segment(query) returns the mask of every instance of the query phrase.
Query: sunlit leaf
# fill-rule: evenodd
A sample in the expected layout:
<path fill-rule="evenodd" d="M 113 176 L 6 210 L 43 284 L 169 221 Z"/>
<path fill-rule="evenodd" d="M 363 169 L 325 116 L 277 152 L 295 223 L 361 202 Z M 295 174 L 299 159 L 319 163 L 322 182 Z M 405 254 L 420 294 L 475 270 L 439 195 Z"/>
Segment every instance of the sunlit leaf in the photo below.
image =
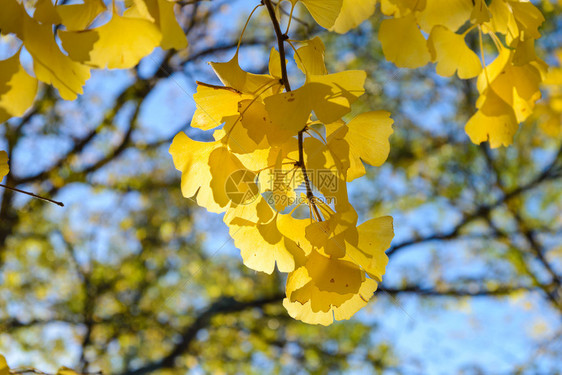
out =
<path fill-rule="evenodd" d="M 138 64 L 141 59 L 152 52 L 160 43 L 162 39 L 162 34 L 154 24 L 143 19 L 123 17 L 114 12 L 110 21 L 102 26 L 84 31 L 59 31 L 59 36 L 65 49 L 73 60 L 98 68 L 121 69 L 131 68 Z"/>
<path fill-rule="evenodd" d="M 7 60 L 0 61 L 0 124 L 12 117 L 22 116 L 32 105 L 36 96 L 38 83 L 36 79 L 28 74 L 20 63 L 20 56 L 19 52 Z"/>

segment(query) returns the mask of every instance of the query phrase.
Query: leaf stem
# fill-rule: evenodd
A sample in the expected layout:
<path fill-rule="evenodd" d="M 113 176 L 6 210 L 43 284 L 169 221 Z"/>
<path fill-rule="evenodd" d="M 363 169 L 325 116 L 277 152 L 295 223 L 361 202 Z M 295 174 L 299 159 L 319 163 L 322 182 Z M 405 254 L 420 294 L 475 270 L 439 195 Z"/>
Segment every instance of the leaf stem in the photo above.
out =
<path fill-rule="evenodd" d="M 25 191 L 12 187 L 2 184 L 0 184 L 0 187 L 17 192 L 31 196 L 31 197 L 52 203 L 62 207 L 65 205 L 61 202 L 55 201 L 51 199 L 37 195 L 33 193 Z"/>
<path fill-rule="evenodd" d="M 285 54 L 286 56 L 284 42 L 289 39 L 288 35 L 282 33 L 279 22 L 277 19 L 273 5 L 270 0 L 262 0 L 262 4 L 266 6 L 274 28 L 279 48 L 281 69 L 282 76 L 281 80 L 287 92 L 291 91 L 290 83 L 288 78 Z M 322 221 L 322 217 L 315 203 L 315 197 L 312 190 L 310 180 L 306 168 L 304 160 L 304 133 L 306 130 L 306 125 L 298 134 L 299 161 L 294 164 L 302 169 L 307 194 L 306 194 L 312 208 L 319 222 Z"/>

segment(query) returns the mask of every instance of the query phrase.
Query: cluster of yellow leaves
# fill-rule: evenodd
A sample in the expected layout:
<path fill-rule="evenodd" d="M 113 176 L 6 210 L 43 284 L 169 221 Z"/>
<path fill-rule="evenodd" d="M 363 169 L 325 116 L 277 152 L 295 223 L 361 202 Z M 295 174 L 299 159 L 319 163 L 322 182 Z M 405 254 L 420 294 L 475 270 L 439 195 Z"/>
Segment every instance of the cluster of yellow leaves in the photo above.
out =
<path fill-rule="evenodd" d="M 10 369 L 5 358 L 1 353 L 0 355 L 0 375 L 10 375 Z M 75 371 L 66 367 L 60 367 L 57 372 L 56 375 L 77 375 L 79 374 Z M 30 371 L 29 372 L 29 368 L 27 371 L 23 371 L 20 373 L 29 373 L 31 372 L 45 374 L 42 372 L 40 372 L 36 370 Z"/>
<path fill-rule="evenodd" d="M 462 79 L 478 77 L 478 89 L 480 96 L 477 102 L 477 111 L 469 120 L 464 129 L 475 144 L 489 141 L 492 148 L 510 145 L 520 123 L 530 116 L 540 95 L 539 86 L 547 71 L 547 65 L 535 55 L 534 42 L 541 36 L 538 29 L 544 20 L 543 14 L 530 2 L 525 0 L 493 0 L 489 2 L 482 0 L 381 0 L 381 7 L 383 14 L 394 17 L 381 22 L 379 37 L 386 58 L 400 67 L 415 68 L 434 62 L 438 74 L 446 77 L 456 74 Z M 496 46 L 498 56 L 486 67 L 480 39 L 480 58 L 466 42 L 466 36 L 474 30 L 490 38 Z"/>
<path fill-rule="evenodd" d="M 0 15 L 0 28 L 2 35 L 12 34 L 22 42 L 22 48 L 15 55 L 6 60 L 0 61 L 0 123 L 14 116 L 21 116 L 32 104 L 37 92 L 38 81 L 53 85 L 64 100 L 74 100 L 78 95 L 83 93 L 83 87 L 90 76 L 90 69 L 95 68 L 124 69 L 133 67 L 144 57 L 152 52 L 155 47 L 182 49 L 187 47 L 187 40 L 175 17 L 174 10 L 174 2 L 166 0 L 125 0 L 124 11 L 120 14 L 116 2 L 109 11 L 102 0 L 83 0 L 83 3 L 64 5 L 54 5 L 51 0 L 37 0 L 32 17 L 23 3 L 17 0 L 3 0 Z M 35 77 L 29 75 L 20 63 L 19 55 L 23 47 L 33 57 L 33 70 Z M 108 22 L 100 26 L 92 27 L 103 16 L 111 17 Z M 63 49 L 59 49 L 58 38 Z M 58 30 L 55 36 L 54 30 Z"/>
<path fill-rule="evenodd" d="M 281 78 L 280 55 L 274 48 L 270 52 L 269 74 L 257 75 L 243 71 L 238 64 L 238 53 L 227 63 L 210 63 L 224 87 L 200 83 L 194 97 L 197 107 L 190 125 L 203 130 L 214 130 L 214 142 L 197 142 L 181 132 L 176 136 L 170 148 L 176 168 L 182 172 L 181 191 L 186 198 L 194 197 L 197 203 L 211 212 L 222 213 L 235 244 L 240 250 L 245 265 L 254 270 L 271 274 L 275 269 L 288 274 L 284 304 L 290 315 L 307 323 L 329 325 L 335 320 L 348 319 L 370 299 L 382 278 L 388 259 L 385 253 L 393 237 L 392 217 L 383 217 L 370 220 L 358 226 L 358 215 L 348 200 L 347 183 L 366 174 L 363 162 L 379 167 L 386 160 L 390 148 L 388 139 L 393 131 L 389 112 L 380 111 L 364 113 L 347 123 L 341 118 L 350 112 L 351 105 L 363 94 L 366 75 L 364 71 L 347 71 L 329 74 L 324 63 L 324 46 L 319 38 L 300 42 L 295 54 L 296 64 L 306 77 L 305 84 L 293 91 L 285 90 Z M 309 215 L 296 215 L 295 210 L 301 204 L 309 207 Z M 307 183 L 319 196 L 312 197 L 312 191 L 299 194 Z"/>

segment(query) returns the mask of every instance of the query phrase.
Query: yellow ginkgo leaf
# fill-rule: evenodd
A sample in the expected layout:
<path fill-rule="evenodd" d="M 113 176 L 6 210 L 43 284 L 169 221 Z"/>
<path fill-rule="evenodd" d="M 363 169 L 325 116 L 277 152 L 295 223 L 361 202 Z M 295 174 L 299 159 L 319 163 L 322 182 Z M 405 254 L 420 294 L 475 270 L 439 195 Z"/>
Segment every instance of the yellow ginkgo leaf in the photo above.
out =
<path fill-rule="evenodd" d="M 213 199 L 224 211 L 231 205 L 245 204 L 251 199 L 256 198 L 259 193 L 257 185 L 255 184 L 256 174 L 247 170 L 238 158 L 225 147 L 217 147 L 210 152 L 208 159 L 209 170 L 212 177 L 207 187 L 203 185 L 201 189 L 211 188 Z"/>
<path fill-rule="evenodd" d="M 9 170 L 8 159 L 8 154 L 4 151 L 0 151 L 0 181 L 9 173 L 10 169 Z M 0 375 L 2 372 L 2 361 L 1 363 L 2 358 L 0 354 Z"/>
<path fill-rule="evenodd" d="M 22 20 L 27 14 L 22 4 L 21 4 L 16 0 L 2 0 L 2 10 L 0 13 L 0 30 L 2 35 L 6 35 L 12 33 L 19 37 L 21 40 L 23 37 L 23 25 Z"/>
<path fill-rule="evenodd" d="M 345 71 L 339 73 L 324 75 L 311 75 L 307 77 L 307 83 L 296 90 L 266 97 L 264 101 L 267 110 L 274 123 L 280 124 L 281 128 L 291 131 L 295 134 L 304 128 L 313 110 L 320 121 L 324 123 L 330 123 L 339 119 L 350 111 L 351 106 L 364 92 L 364 85 L 367 74 L 363 71 Z"/>
<path fill-rule="evenodd" d="M 224 218 L 225 223 L 229 226 L 231 236 L 234 240 L 235 245 L 240 251 L 245 265 L 254 270 L 271 274 L 274 270 L 276 265 L 281 272 L 291 272 L 298 266 L 303 265 L 306 261 L 306 256 L 311 250 L 304 236 L 304 228 L 308 220 L 301 220 L 293 218 L 289 215 L 277 214 L 260 194 L 256 201 L 227 212 Z M 233 211 L 243 216 L 236 217 Z"/>
<path fill-rule="evenodd" d="M 12 117 L 22 116 L 32 105 L 36 96 L 38 83 L 36 78 L 30 76 L 21 65 L 18 53 L 6 60 L 0 61 L 0 124 Z"/>
<path fill-rule="evenodd" d="M 295 257 L 293 253 L 302 253 L 302 250 L 292 241 L 283 235 L 278 229 L 275 217 L 269 223 L 255 223 L 244 220 L 235 219 L 229 224 L 230 234 L 234 241 L 235 246 L 240 250 L 245 265 L 253 270 L 270 274 L 274 271 L 276 265 L 280 272 L 290 272 L 294 270 L 295 266 Z"/>
<path fill-rule="evenodd" d="M 192 119 L 191 126 L 197 128 L 204 130 L 209 130 L 218 127 L 224 122 L 224 118 L 230 116 L 238 115 L 238 104 L 241 100 L 251 98 L 250 96 L 244 95 L 233 89 L 226 87 L 217 87 L 203 84 L 199 84 L 196 92 L 193 97 L 197 107 Z"/>
<path fill-rule="evenodd" d="M 210 62 L 210 64 L 218 77 L 225 86 L 233 88 L 242 93 L 253 94 L 273 92 L 279 89 L 282 85 L 277 78 L 269 75 L 259 75 L 246 72 L 240 68 L 238 60 L 238 53 L 236 53 L 230 61 L 223 63 Z"/>
<path fill-rule="evenodd" d="M 182 193 L 184 197 L 189 198 L 196 196 L 196 201 L 199 206 L 206 208 L 209 212 L 221 213 L 226 210 L 215 202 L 210 184 L 213 177 L 210 172 L 209 157 L 213 150 L 221 146 L 221 142 L 198 142 L 191 139 L 184 133 L 180 132 L 175 136 L 168 152 L 172 155 L 175 168 L 182 172 L 181 187 Z"/>
<path fill-rule="evenodd" d="M 309 324 L 315 324 L 330 325 L 334 320 L 343 320 L 351 318 L 359 309 L 365 306 L 377 288 L 376 281 L 366 278 L 364 272 L 355 264 L 349 261 L 327 258 L 314 250 L 309 256 L 306 264 L 288 275 L 286 287 L 287 298 L 282 302 L 289 314 L 294 318 Z"/>
<path fill-rule="evenodd" d="M 361 160 L 373 166 L 381 166 L 386 160 L 390 151 L 389 137 L 393 132 L 392 125 L 394 122 L 390 117 L 390 113 L 385 111 L 374 111 L 363 113 L 354 118 L 349 124 L 341 126 L 328 136 L 328 142 L 334 152 L 340 160 L 349 160 L 349 168 L 347 172 L 347 181 L 351 181 L 364 175 L 365 170 L 361 162 Z"/>
<path fill-rule="evenodd" d="M 246 132 L 247 136 L 257 145 L 261 145 L 266 147 L 279 146 L 288 141 L 290 137 L 297 134 L 289 129 L 284 129 L 277 123 L 273 122 L 268 113 L 264 104 L 258 100 L 249 100 L 247 99 L 239 103 L 240 121 Z"/>
<path fill-rule="evenodd" d="M 510 46 L 513 40 L 517 40 L 519 35 L 519 29 L 512 10 L 509 4 L 506 0 L 493 0 L 488 6 L 491 18 L 489 22 L 485 24 L 487 29 L 496 32 L 501 33 L 506 35 L 506 40 Z"/>
<path fill-rule="evenodd" d="M 482 64 L 476 53 L 467 46 L 463 35 L 457 34 L 443 26 L 435 26 L 432 30 L 428 40 L 428 45 L 433 61 L 437 61 L 436 71 L 440 75 L 446 77 L 452 76 L 456 71 L 460 79 L 467 79 L 475 77 L 482 71 Z"/>
<path fill-rule="evenodd" d="M 61 52 L 57 44 L 54 39 L 52 31 L 52 25 L 42 25 L 26 15 L 23 18 L 24 31 L 23 41 L 26 48 L 33 58 L 34 70 L 36 77 L 41 81 L 52 85 L 57 88 L 61 97 L 66 100 L 74 100 L 78 94 L 83 94 L 83 86 L 90 76 L 90 69 L 83 65 L 72 60 Z"/>
<path fill-rule="evenodd" d="M 381 22 L 379 33 L 379 39 L 381 43 L 384 54 L 387 60 L 393 62 L 397 67 L 416 68 L 426 65 L 430 60 L 430 55 L 428 50 L 426 41 L 417 25 L 414 15 L 410 14 L 402 18 L 386 19 Z"/>
<path fill-rule="evenodd" d="M 156 0 L 126 0 L 124 1 L 126 9 L 123 13 L 123 16 L 131 18 L 139 18 L 147 20 L 154 24 L 155 19 L 152 15 L 158 12 L 157 7 Z"/>
<path fill-rule="evenodd" d="M 284 215 L 282 214 L 278 214 L 277 219 L 277 227 L 281 234 L 295 242 L 298 248 L 302 249 L 304 256 L 308 256 L 312 250 L 312 246 L 306 238 L 306 234 L 305 230 L 307 225 L 311 223 L 309 219 L 297 219 L 288 214 Z M 300 267 L 305 264 L 306 258 L 296 257 L 295 258 L 296 265 Z"/>
<path fill-rule="evenodd" d="M 280 124 L 281 128 L 291 132 L 295 135 L 304 128 L 310 116 L 315 103 L 315 96 L 321 95 L 323 96 L 328 95 L 331 91 L 331 87 L 321 84 L 313 83 L 311 84 L 306 84 L 298 89 L 292 91 L 269 96 L 264 99 L 265 106 L 270 118 L 275 123 Z"/>
<path fill-rule="evenodd" d="M 51 0 L 38 0 L 35 7 L 35 11 L 33 17 L 35 20 L 44 24 L 57 25 L 61 23 L 61 19 L 56 9 Z"/>
<path fill-rule="evenodd" d="M 381 282 L 388 262 L 388 257 L 384 251 L 389 248 L 394 235 L 393 224 L 393 220 L 391 216 L 386 216 L 369 220 L 357 227 L 358 235 L 358 243 L 354 246 L 348 243 L 346 256 L 344 259 L 351 261 L 357 264 L 372 278 Z"/>
<path fill-rule="evenodd" d="M 160 45 L 163 49 L 172 49 L 180 50 L 186 48 L 188 44 L 186 36 L 176 19 L 174 10 L 175 2 L 166 0 L 127 0 L 125 5 L 129 8 L 125 11 L 124 16 L 142 18 L 154 23 L 160 30 L 162 34 L 162 39 Z"/>
<path fill-rule="evenodd" d="M 313 110 L 320 121 L 324 123 L 330 123 L 336 121 L 349 112 L 351 106 L 365 91 L 364 87 L 366 79 L 366 72 L 361 70 L 350 70 L 331 74 L 323 75 L 312 75 L 306 78 L 310 84 L 318 83 L 330 87 L 330 92 L 324 92 L 321 90 L 312 97 L 314 101 L 313 106 Z"/>
<path fill-rule="evenodd" d="M 175 3 L 167 0 L 157 0 L 158 4 L 158 17 L 155 19 L 162 33 L 162 38 L 161 47 L 164 49 L 172 49 L 181 50 L 187 48 L 188 44 L 187 38 L 183 30 L 177 21 L 174 10 Z"/>
<path fill-rule="evenodd" d="M 496 148 L 502 146 L 509 146 L 513 141 L 513 137 L 518 129 L 518 123 L 512 107 L 507 103 L 490 88 L 479 99 L 478 104 L 480 108 L 469 120 L 465 126 L 465 130 L 473 143 L 478 144 L 489 141 L 491 148 Z"/>
<path fill-rule="evenodd" d="M 390 151 L 390 147 L 389 138 L 393 133 L 392 125 L 395 121 L 390 118 L 390 113 L 386 111 L 373 111 L 363 113 L 357 116 L 347 125 L 348 131 L 345 135 L 344 139 L 349 143 L 351 155 L 358 157 L 365 162 L 373 166 L 381 166 L 386 160 Z"/>
<path fill-rule="evenodd" d="M 350 30 L 358 26 L 367 19 L 372 16 L 375 10 L 376 0 L 343 0 L 341 11 L 333 26 L 330 30 L 334 31 L 341 34 L 347 33 Z"/>
<path fill-rule="evenodd" d="M 490 87 L 505 102 L 512 107 L 515 112 L 518 122 L 524 121 L 531 114 L 537 100 L 541 98 L 540 86 L 543 76 L 546 72 L 545 64 L 540 61 L 533 61 L 519 66 L 513 64 L 514 51 L 504 49 L 493 62 L 486 67 L 485 72 L 482 72 L 478 78 L 477 85 L 479 92 L 483 93 Z"/>
<path fill-rule="evenodd" d="M 324 56 L 325 46 L 319 37 L 314 37 L 313 39 L 304 41 L 304 46 L 298 48 L 296 52 L 295 60 L 298 67 L 305 75 L 327 75 L 327 70 L 324 61 Z"/>
<path fill-rule="evenodd" d="M 89 26 L 95 19 L 99 15 L 107 9 L 103 1 L 104 0 L 84 0 L 83 4 L 70 4 L 57 6 L 56 10 L 61 20 L 61 23 L 65 26 L 67 30 L 83 30 Z"/>
<path fill-rule="evenodd" d="M 84 31 L 60 31 L 59 36 L 65 49 L 73 60 L 99 68 L 120 69 L 126 69 L 131 68 L 138 64 L 141 59 L 151 53 L 160 43 L 162 39 L 162 34 L 154 24 L 144 19 L 123 17 L 114 12 L 110 21 L 102 26 Z"/>
<path fill-rule="evenodd" d="M 270 52 L 270 56 L 268 66 L 269 73 L 270 75 L 279 79 L 282 77 L 280 54 L 279 53 L 273 46 Z"/>
<path fill-rule="evenodd" d="M 521 35 L 524 39 L 532 38 L 533 39 L 537 39 L 541 37 L 541 35 L 538 29 L 545 19 L 542 13 L 535 5 L 530 2 L 516 1 L 510 1 L 509 4 L 513 13 L 515 20 L 519 27 Z"/>
<path fill-rule="evenodd" d="M 10 371 L 6 360 L 4 356 L 0 354 L 0 375 L 9 375 Z"/>
<path fill-rule="evenodd" d="M 491 15 L 489 10 L 486 4 L 485 0 L 475 0 L 474 5 L 470 17 L 471 22 L 474 24 L 481 24 L 490 21 L 490 17 Z"/>
<path fill-rule="evenodd" d="M 300 0 L 300 2 L 303 3 L 314 19 L 319 25 L 329 30 L 334 24 L 339 15 L 342 8 L 343 0 Z M 296 4 L 299 0 L 291 0 L 292 4 Z"/>
<path fill-rule="evenodd" d="M 428 33 L 432 30 L 434 26 L 441 25 L 454 32 L 467 22 L 470 17 L 473 7 L 472 1 L 468 0 L 428 0 L 425 9 L 421 12 L 418 18 L 418 22 L 423 31 Z"/>

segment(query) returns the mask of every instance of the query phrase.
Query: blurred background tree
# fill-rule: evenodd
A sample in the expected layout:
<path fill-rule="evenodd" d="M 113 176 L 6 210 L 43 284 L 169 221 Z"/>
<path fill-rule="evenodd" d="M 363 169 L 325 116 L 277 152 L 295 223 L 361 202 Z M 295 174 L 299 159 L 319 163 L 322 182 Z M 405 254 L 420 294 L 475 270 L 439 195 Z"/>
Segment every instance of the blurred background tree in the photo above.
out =
<path fill-rule="evenodd" d="M 432 67 L 403 71 L 384 61 L 376 35 L 381 14 L 344 37 L 323 32 L 301 13 L 295 40 L 322 34 L 332 71 L 359 68 L 369 72 L 367 91 L 355 110 L 389 109 L 395 121 L 390 160 L 382 168 L 369 168 L 369 180 L 352 184 L 351 197 L 363 218 L 389 214 L 395 217 L 396 238 L 388 252 L 391 264 L 374 300 L 355 319 L 328 327 L 310 326 L 291 319 L 282 306 L 284 278 L 256 273 L 245 268 L 222 222 L 181 196 L 179 178 L 167 151 L 173 137 L 180 129 L 203 141 L 211 135 L 189 127 L 196 80 L 217 83 L 205 61 L 227 61 L 232 55 L 251 3 L 240 1 L 181 2 L 178 17 L 191 42 L 188 51 L 156 51 L 132 71 L 95 71 L 83 95 L 73 102 L 62 101 L 50 87 L 42 86 L 37 102 L 25 117 L 8 121 L 1 126 L 2 148 L 9 153 L 11 171 L 4 183 L 64 201 L 64 209 L 4 189 L 0 211 L 0 349 L 11 367 L 30 366 L 53 372 L 62 364 L 82 372 L 101 371 L 107 374 L 191 373 L 387 373 L 562 374 L 562 163 L 560 86 L 545 86 L 543 103 L 533 118 L 521 127 L 513 146 L 494 150 L 472 144 L 462 128 L 475 107 L 476 91 L 473 83 L 438 77 Z M 267 55 L 274 38 L 265 14 L 256 18 L 244 38 L 241 64 L 258 72 L 267 69 Z M 540 4 L 547 19 L 540 42 L 542 58 L 553 66 L 559 65 L 562 31 L 559 3 L 545 1 Z M 0 52 L 10 55 L 10 39 L 4 38 Z"/>

